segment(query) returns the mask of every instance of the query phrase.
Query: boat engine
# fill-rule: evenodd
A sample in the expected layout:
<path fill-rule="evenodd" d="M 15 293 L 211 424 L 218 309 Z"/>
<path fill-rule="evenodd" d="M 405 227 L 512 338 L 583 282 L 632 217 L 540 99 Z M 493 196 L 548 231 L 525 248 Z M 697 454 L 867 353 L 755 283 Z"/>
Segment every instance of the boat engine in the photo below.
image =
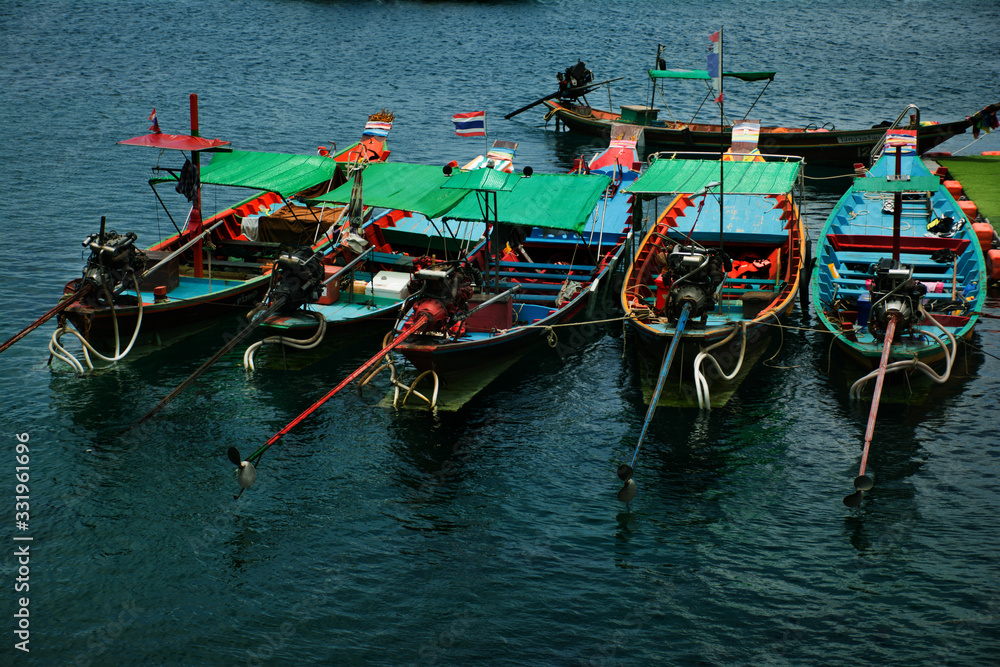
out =
<path fill-rule="evenodd" d="M 413 264 L 413 279 L 410 283 L 409 288 L 411 294 L 420 293 L 421 297 L 412 308 L 414 318 L 424 315 L 430 316 L 430 322 L 426 327 L 426 331 L 446 332 L 457 326 L 461 328 L 462 322 L 457 320 L 457 316 L 468 309 L 468 302 L 473 294 L 473 284 L 476 280 L 474 270 L 467 267 L 444 263 L 438 263 L 433 258 L 425 256 L 415 260 Z"/>
<path fill-rule="evenodd" d="M 871 291 L 871 313 L 869 321 L 869 331 L 877 337 L 884 337 L 888 323 L 894 313 L 898 315 L 897 331 L 904 331 L 916 325 L 921 319 L 919 308 L 921 300 L 926 293 L 926 285 L 912 278 L 912 267 L 900 263 L 890 258 L 882 258 L 876 266 Z"/>
<path fill-rule="evenodd" d="M 278 273 L 277 282 L 271 292 L 272 301 L 281 296 L 285 296 L 285 302 L 279 312 L 289 313 L 308 303 L 316 303 L 322 294 L 322 285 L 325 275 L 324 268 L 319 256 L 308 245 L 291 252 L 282 252 L 276 261 L 276 265 Z"/>
<path fill-rule="evenodd" d="M 726 254 L 716 249 L 706 249 L 698 246 L 677 244 L 673 247 L 667 257 L 666 265 L 661 275 L 656 279 L 657 295 L 655 310 L 660 314 L 665 314 L 670 321 L 677 321 L 686 303 L 690 305 L 690 320 L 705 316 L 715 308 L 715 291 L 722 282 L 727 272 L 731 267 L 731 262 Z M 666 290 L 665 297 L 662 290 Z"/>
<path fill-rule="evenodd" d="M 559 95 L 561 99 L 576 99 L 586 92 L 586 87 L 593 82 L 594 77 L 592 71 L 586 67 L 584 62 L 578 60 L 578 63 L 568 68 L 563 72 L 556 73 L 559 81 Z"/>
<path fill-rule="evenodd" d="M 91 252 L 83 272 L 83 282 L 90 282 L 100 288 L 107 287 L 113 291 L 127 282 L 129 287 L 134 287 L 128 275 L 132 274 L 138 279 L 145 270 L 146 255 L 134 245 L 138 235 L 131 231 L 121 235 L 114 231 L 103 232 L 103 243 L 100 233 L 91 234 L 83 242 L 83 247 L 89 248 Z M 97 290 L 97 299 L 106 298 L 102 290 Z"/>

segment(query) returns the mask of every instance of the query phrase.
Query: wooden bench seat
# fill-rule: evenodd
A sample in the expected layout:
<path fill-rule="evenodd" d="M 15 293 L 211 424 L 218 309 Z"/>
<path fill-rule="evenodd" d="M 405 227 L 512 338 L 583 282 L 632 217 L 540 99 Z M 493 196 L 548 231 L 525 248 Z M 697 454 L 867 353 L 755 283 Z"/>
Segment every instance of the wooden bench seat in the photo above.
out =
<path fill-rule="evenodd" d="M 882 254 L 891 253 L 893 248 L 893 235 L 868 235 L 830 234 L 826 237 L 832 248 L 838 251 L 847 251 Z M 900 253 L 931 254 L 943 249 L 951 250 L 957 254 L 961 253 L 969 243 L 968 239 L 929 237 L 900 236 Z"/>

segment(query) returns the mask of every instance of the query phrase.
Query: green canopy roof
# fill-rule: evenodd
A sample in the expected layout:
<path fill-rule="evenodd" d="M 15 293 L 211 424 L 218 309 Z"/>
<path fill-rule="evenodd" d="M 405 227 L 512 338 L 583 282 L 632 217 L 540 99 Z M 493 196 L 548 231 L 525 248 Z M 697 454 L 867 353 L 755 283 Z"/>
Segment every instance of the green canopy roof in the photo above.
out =
<path fill-rule="evenodd" d="M 670 194 L 693 193 L 720 179 L 719 160 L 662 159 L 655 162 L 625 191 L 647 197 Z M 799 174 L 800 165 L 798 161 L 786 162 L 723 162 L 723 189 L 726 194 L 783 194 L 792 191 Z"/>
<path fill-rule="evenodd" d="M 606 176 L 591 175 L 535 174 L 530 177 L 521 178 L 513 190 L 497 192 L 497 220 L 502 223 L 581 231 L 592 214 L 603 192 L 611 182 Z M 443 216 L 447 219 L 472 220 L 484 220 L 477 193 L 471 193 Z"/>
<path fill-rule="evenodd" d="M 430 218 L 439 217 L 454 206 L 469 193 L 465 190 L 442 189 L 449 177 L 445 176 L 439 166 L 421 165 L 401 163 L 374 163 L 368 165 L 362 173 L 363 204 L 369 206 L 418 212 Z M 349 203 L 353 182 L 349 182 L 312 201 L 318 202 Z"/>
<path fill-rule="evenodd" d="M 242 151 L 233 151 L 229 153 L 215 153 L 210 164 L 201 168 L 200 181 L 205 184 L 250 188 L 278 193 L 285 197 L 331 179 L 340 164 L 328 157 L 277 153 Z M 151 180 L 155 183 L 177 180 L 171 176 Z"/>
<path fill-rule="evenodd" d="M 497 194 L 497 218 L 501 223 L 525 225 L 580 231 L 593 212 L 598 200 L 610 181 L 607 177 L 595 175 L 534 175 L 530 177 L 480 170 L 456 173 L 449 177 L 444 175 L 440 167 L 399 163 L 376 163 L 368 166 L 362 174 L 362 196 L 364 205 L 418 212 L 430 218 L 437 218 L 482 221 L 484 217 L 477 192 L 473 188 L 486 189 Z M 348 183 L 312 201 L 345 203 L 350 200 L 351 184 Z M 501 177 L 491 183 L 495 176 Z"/>
<path fill-rule="evenodd" d="M 451 175 L 442 187 L 450 189 L 456 189 L 486 191 L 510 191 L 520 182 L 521 176 L 514 173 L 508 173 L 488 168 L 457 172 Z"/>
<path fill-rule="evenodd" d="M 671 69 L 667 70 L 649 70 L 650 79 L 667 78 L 692 79 L 702 79 L 707 80 L 711 78 L 706 70 L 676 69 Z M 737 72 L 725 71 L 722 76 L 736 78 L 745 81 L 750 81 L 773 80 L 777 72 Z"/>

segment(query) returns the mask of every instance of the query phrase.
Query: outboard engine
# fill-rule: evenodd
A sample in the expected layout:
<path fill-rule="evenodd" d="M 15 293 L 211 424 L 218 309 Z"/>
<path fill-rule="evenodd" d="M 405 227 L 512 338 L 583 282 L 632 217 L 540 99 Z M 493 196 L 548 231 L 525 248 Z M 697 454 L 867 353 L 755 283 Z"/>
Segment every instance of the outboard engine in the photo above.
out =
<path fill-rule="evenodd" d="M 279 312 L 290 313 L 306 303 L 316 303 L 322 294 L 322 285 L 325 275 L 324 268 L 319 256 L 308 246 L 304 246 L 292 252 L 282 252 L 276 262 L 278 274 L 277 283 L 270 293 L 272 301 L 281 296 L 285 296 L 285 302 Z"/>
<path fill-rule="evenodd" d="M 926 293 L 926 285 L 912 278 L 912 267 L 904 265 L 890 258 L 881 258 L 876 267 L 871 292 L 871 311 L 869 326 L 871 333 L 877 337 L 884 337 L 887 325 L 893 315 L 898 313 L 897 331 L 904 331 L 916 325 L 921 319 L 919 311 L 920 302 Z"/>
<path fill-rule="evenodd" d="M 728 256 L 716 249 L 707 249 L 692 245 L 678 245 L 672 248 L 667 257 L 667 262 L 662 274 L 656 278 L 657 292 L 655 310 L 666 315 L 670 321 L 677 321 L 686 303 L 690 305 L 689 319 L 693 320 L 706 315 L 715 308 L 715 291 L 722 282 L 731 265 Z"/>
<path fill-rule="evenodd" d="M 591 70 L 586 68 L 585 63 L 578 60 L 578 63 L 568 68 L 563 72 L 557 73 L 557 78 L 559 81 L 559 88 L 560 98 L 565 99 L 575 99 L 581 96 L 585 91 L 578 90 L 592 83 L 594 78 Z"/>
<path fill-rule="evenodd" d="M 145 271 L 146 255 L 134 246 L 137 236 L 133 231 L 120 236 L 116 231 L 103 232 L 103 243 L 101 239 L 102 233 L 91 234 L 83 242 L 83 247 L 89 248 L 91 252 L 83 272 L 83 282 L 89 282 L 100 288 L 107 287 L 113 291 L 127 282 L 132 288 L 130 274 L 137 279 Z M 97 290 L 97 298 L 107 298 L 102 290 Z"/>
<path fill-rule="evenodd" d="M 473 294 L 474 272 L 467 267 L 436 263 L 433 258 L 425 256 L 415 260 L 413 264 L 413 278 L 409 287 L 411 295 L 420 291 L 421 297 L 413 307 L 413 316 L 430 315 L 430 322 L 425 329 L 429 331 L 446 332 L 454 325 L 461 326 L 461 322 L 456 322 L 457 315 L 467 310 L 469 300 Z"/>

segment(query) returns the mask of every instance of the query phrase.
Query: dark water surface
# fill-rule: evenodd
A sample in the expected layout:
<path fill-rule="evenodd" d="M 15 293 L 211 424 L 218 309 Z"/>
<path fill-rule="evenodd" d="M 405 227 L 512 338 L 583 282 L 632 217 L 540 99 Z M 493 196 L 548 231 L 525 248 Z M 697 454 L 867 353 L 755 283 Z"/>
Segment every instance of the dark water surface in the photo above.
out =
<path fill-rule="evenodd" d="M 878 483 L 859 511 L 840 504 L 857 469 L 869 405 L 849 402 L 847 373 L 826 374 L 828 339 L 812 331 L 788 330 L 771 365 L 758 364 L 727 406 L 705 415 L 669 407 L 656 414 L 637 472 L 640 494 L 627 510 L 616 499 L 615 466 L 630 455 L 645 413 L 634 358 L 617 322 L 562 333 L 558 347 L 535 349 L 460 411 L 435 416 L 375 408 L 384 390 L 342 393 L 290 435 L 262 462 L 257 483 L 238 503 L 227 446 L 249 452 L 371 354 L 380 335 L 362 337 L 303 370 L 284 373 L 276 363 L 247 380 L 233 355 L 151 422 L 125 437 L 116 436 L 220 346 L 232 321 L 85 380 L 45 366 L 50 323 L 0 357 L 3 473 L 0 663 L 44 665 L 575 664 L 995 664 L 1000 647 L 997 397 L 1000 390 L 1000 299 L 996 296 L 948 386 L 923 388 L 923 402 L 890 401 L 881 409 L 871 461 Z M 5 339 L 47 309 L 82 266 L 80 243 L 105 214 L 114 230 L 135 229 L 145 247 L 170 230 L 145 184 L 158 152 L 117 146 L 116 141 L 145 132 L 153 105 L 165 132 L 187 131 L 187 93 L 200 94 L 202 135 L 230 140 L 236 148 L 310 153 L 326 141 L 355 141 L 368 113 L 385 107 L 398 114 L 390 139 L 394 159 L 437 164 L 481 153 L 482 142 L 453 136 L 452 113 L 487 108 L 492 135 L 520 142 L 517 164 L 557 172 L 602 142 L 555 134 L 537 109 L 505 122 L 503 114 L 553 90 L 554 74 L 582 57 L 600 79 L 626 75 L 614 88 L 614 104 L 641 102 L 657 42 L 669 42 L 668 63 L 700 68 L 709 32 L 725 26 L 727 69 L 776 69 L 780 74 L 756 110 L 765 121 L 861 127 L 896 116 L 908 102 L 920 105 L 925 119 L 957 119 L 1000 99 L 1000 6 L 995 2 L 425 2 L 6 2 L 0 5 L 0 158 L 4 211 L 0 241 L 0 339 Z M 14 528 L 14 433 L 30 433 L 30 530 Z M 815 235 L 847 181 L 810 180 L 806 212 Z M 17 593 L 13 537 L 30 535 L 30 592 Z M 20 596 L 30 597 L 30 654 L 14 649 Z M 690 116 L 702 95 L 682 88 L 667 101 L 676 116 Z M 757 87 L 728 85 L 729 108 L 745 110 Z M 996 133 L 964 151 L 1000 149 Z M 231 194 L 208 191 L 208 205 L 232 203 Z M 948 143 L 956 151 L 973 141 L 967 134 Z"/>

